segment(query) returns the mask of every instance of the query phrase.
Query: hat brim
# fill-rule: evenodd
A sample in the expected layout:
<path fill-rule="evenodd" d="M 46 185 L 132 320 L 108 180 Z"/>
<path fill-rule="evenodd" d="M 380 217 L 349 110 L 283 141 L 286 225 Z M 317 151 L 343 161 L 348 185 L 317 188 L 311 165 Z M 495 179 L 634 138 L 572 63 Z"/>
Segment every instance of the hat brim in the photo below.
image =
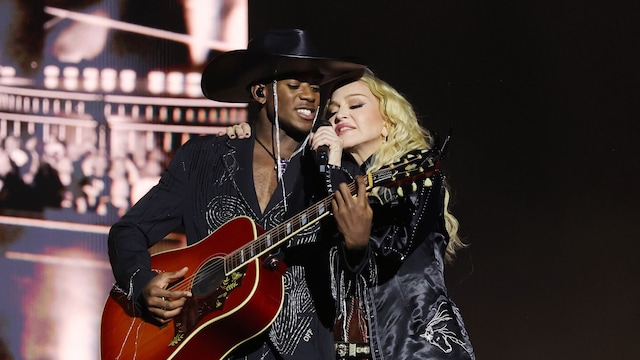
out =
<path fill-rule="evenodd" d="M 210 99 L 223 102 L 242 103 L 249 102 L 251 98 L 248 88 L 251 84 L 264 80 L 271 80 L 282 75 L 289 75 L 316 72 L 321 74 L 320 85 L 328 83 L 340 77 L 345 74 L 364 69 L 365 65 L 360 63 L 340 60 L 331 58 L 264 54 L 249 52 L 245 50 L 236 50 L 221 54 L 210 62 L 203 72 L 201 83 L 203 94 Z"/>

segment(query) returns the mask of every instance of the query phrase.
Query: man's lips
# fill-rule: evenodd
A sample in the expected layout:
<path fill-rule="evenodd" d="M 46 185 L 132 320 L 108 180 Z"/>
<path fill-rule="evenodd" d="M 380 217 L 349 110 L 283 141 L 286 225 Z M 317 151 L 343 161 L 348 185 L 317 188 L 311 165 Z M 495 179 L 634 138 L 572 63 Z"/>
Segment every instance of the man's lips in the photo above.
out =
<path fill-rule="evenodd" d="M 307 120 L 313 120 L 315 117 L 315 111 L 310 109 L 304 108 L 298 108 L 300 109 L 296 109 L 296 112 L 303 118 Z"/>

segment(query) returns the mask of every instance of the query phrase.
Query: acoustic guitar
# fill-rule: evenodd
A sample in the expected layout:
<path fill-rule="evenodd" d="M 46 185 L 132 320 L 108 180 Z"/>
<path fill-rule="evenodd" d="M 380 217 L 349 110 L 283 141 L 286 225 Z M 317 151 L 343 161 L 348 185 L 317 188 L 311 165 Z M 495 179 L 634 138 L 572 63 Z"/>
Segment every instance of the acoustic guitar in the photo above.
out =
<path fill-rule="evenodd" d="M 286 221 L 268 231 L 262 229 L 246 216 L 234 218 L 200 241 L 187 247 L 156 253 L 151 258 L 151 268 L 169 271 L 188 266 L 189 271 L 184 278 L 169 285 L 168 290 L 191 290 L 193 296 L 188 299 L 180 314 L 164 325 L 157 325 L 144 319 L 132 301 L 116 284 L 111 290 L 103 310 L 101 326 L 101 356 L 102 360 L 125 359 L 192 359 L 204 357 L 212 359 L 223 359 L 239 346 L 263 332 L 272 324 L 282 307 L 284 293 L 283 276 L 286 266 L 269 255 L 272 251 L 298 233 L 330 214 L 332 194 Z M 404 186 L 417 180 L 431 176 L 439 167 L 442 149 L 415 150 L 405 155 L 402 160 L 365 176 L 367 191 L 379 186 L 392 187 Z M 357 191 L 356 182 L 349 184 L 352 195 Z"/>

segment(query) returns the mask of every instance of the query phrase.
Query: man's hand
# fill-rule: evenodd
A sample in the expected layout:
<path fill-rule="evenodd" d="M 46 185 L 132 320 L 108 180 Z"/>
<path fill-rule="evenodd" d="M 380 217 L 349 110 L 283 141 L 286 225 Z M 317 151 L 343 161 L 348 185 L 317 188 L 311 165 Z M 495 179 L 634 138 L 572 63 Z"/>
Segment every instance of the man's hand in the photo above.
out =
<path fill-rule="evenodd" d="M 182 278 L 189 269 L 185 267 L 178 271 L 168 272 L 162 273 L 154 277 L 145 287 L 142 292 L 143 297 L 146 304 L 148 312 L 152 318 L 161 324 L 167 323 L 170 319 L 179 314 L 186 301 L 186 298 L 193 296 L 190 291 L 184 290 L 170 291 L 166 289 L 168 285 Z"/>
<path fill-rule="evenodd" d="M 351 250 L 362 249 L 368 245 L 372 222 L 373 212 L 368 202 L 364 178 L 361 176 L 356 176 L 356 182 L 358 187 L 357 192 L 357 197 L 352 196 L 346 183 L 341 183 L 332 200 L 332 205 L 334 216 L 338 229 L 344 238 L 346 248 Z"/>

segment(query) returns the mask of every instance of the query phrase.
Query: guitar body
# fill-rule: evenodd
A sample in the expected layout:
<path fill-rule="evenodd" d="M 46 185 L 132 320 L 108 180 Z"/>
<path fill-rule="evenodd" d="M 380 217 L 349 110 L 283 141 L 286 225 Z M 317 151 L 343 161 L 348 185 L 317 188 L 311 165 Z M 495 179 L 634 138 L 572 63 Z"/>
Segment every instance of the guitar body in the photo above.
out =
<path fill-rule="evenodd" d="M 192 282 L 186 288 L 191 289 L 193 297 L 188 299 L 180 315 L 162 326 L 143 320 L 133 304 L 122 291 L 114 287 L 107 298 L 102 317 L 101 330 L 101 356 L 102 360 L 121 359 L 192 359 L 204 357 L 214 359 L 222 359 L 237 347 L 266 330 L 275 319 L 282 306 L 284 289 L 282 275 L 284 271 L 283 264 L 274 269 L 265 268 L 262 258 L 256 258 L 229 274 L 225 273 L 223 257 L 252 241 L 263 231 L 249 217 L 238 217 L 228 222 L 213 233 L 197 243 L 188 247 L 159 253 L 151 256 L 151 267 L 163 271 L 176 271 L 185 266 L 190 267 L 184 281 Z"/>

